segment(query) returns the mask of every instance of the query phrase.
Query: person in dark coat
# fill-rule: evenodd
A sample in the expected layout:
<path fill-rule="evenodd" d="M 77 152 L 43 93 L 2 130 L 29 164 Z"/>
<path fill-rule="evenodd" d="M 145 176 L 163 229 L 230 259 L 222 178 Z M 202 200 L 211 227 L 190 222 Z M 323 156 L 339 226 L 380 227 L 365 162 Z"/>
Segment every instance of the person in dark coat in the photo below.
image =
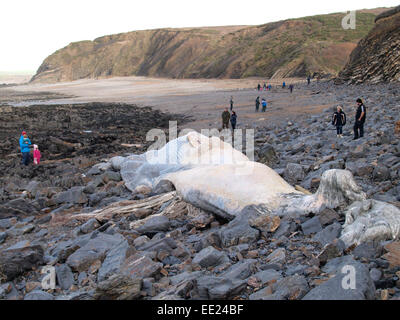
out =
<path fill-rule="evenodd" d="M 233 102 L 233 98 L 231 95 L 230 104 L 230 108 L 231 112 L 233 110 L 234 100 Z"/>
<path fill-rule="evenodd" d="M 237 121 L 237 116 L 235 112 L 236 111 L 233 111 L 230 118 L 231 125 L 233 130 L 235 130 Z"/>
<path fill-rule="evenodd" d="M 255 111 L 258 112 L 259 110 L 260 102 L 260 98 L 259 95 L 256 99 L 255 104 L 256 108 Z"/>
<path fill-rule="evenodd" d="M 227 107 L 226 109 L 225 107 L 225 110 L 222 114 L 222 129 L 228 129 L 229 127 L 230 114 Z"/>
<path fill-rule="evenodd" d="M 366 108 L 362 100 L 358 98 L 356 102 L 357 106 L 354 128 L 354 140 L 358 139 L 364 136 L 364 125 L 366 118 Z"/>
<path fill-rule="evenodd" d="M 257 87 L 258 91 L 262 90 L 261 89 L 261 87 L 260 82 Z"/>
<path fill-rule="evenodd" d="M 343 107 L 339 105 L 333 115 L 332 120 L 332 124 L 336 126 L 337 132 L 337 137 L 339 138 L 343 138 L 343 127 L 346 123 L 346 115 L 343 110 Z"/>

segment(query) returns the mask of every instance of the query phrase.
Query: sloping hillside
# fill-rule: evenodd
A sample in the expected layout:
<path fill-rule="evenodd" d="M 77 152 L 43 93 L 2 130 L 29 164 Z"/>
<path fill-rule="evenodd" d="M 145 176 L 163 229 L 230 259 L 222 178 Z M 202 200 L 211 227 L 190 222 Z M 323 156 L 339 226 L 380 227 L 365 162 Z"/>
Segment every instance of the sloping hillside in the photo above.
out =
<path fill-rule="evenodd" d="M 353 30 L 343 30 L 341 23 L 344 13 L 324 15 L 281 21 L 258 26 L 214 27 L 205 28 L 165 29 L 132 32 L 106 36 L 90 41 L 75 42 L 49 56 L 41 65 L 32 81 L 37 82 L 53 82 L 110 76 L 128 76 L 133 75 L 178 78 L 241 78 L 254 76 L 267 77 L 295 77 L 310 74 L 335 75 L 342 69 L 359 40 L 368 34 L 374 24 L 375 16 L 385 10 L 377 9 L 360 11 L 357 15 L 357 28 Z"/>
<path fill-rule="evenodd" d="M 336 83 L 346 83 L 357 84 L 366 82 L 373 83 L 400 81 L 400 5 L 398 7 L 383 13 L 376 18 L 376 25 L 370 33 L 363 39 L 362 39 L 357 47 L 352 53 L 349 62 L 336 80 Z"/>

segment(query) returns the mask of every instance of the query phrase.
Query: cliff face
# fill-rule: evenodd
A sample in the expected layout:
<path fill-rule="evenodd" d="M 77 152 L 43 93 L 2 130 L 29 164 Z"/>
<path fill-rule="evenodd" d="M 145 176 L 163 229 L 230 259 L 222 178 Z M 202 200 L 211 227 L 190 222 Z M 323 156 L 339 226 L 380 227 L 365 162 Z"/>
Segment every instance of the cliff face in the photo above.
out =
<path fill-rule="evenodd" d="M 305 76 L 309 74 L 336 75 L 344 66 L 351 52 L 355 48 L 358 41 L 368 33 L 373 26 L 376 15 L 383 10 L 358 12 L 356 30 L 343 30 L 340 23 L 345 14 L 331 14 L 284 21 L 249 27 L 243 26 L 188 29 L 163 29 L 132 32 L 101 37 L 92 41 L 84 41 L 73 43 L 46 58 L 31 81 L 36 82 L 53 82 L 112 76 L 128 76 L 133 75 L 178 78 L 241 78 L 254 76 L 271 77 L 288 77 Z"/>
<path fill-rule="evenodd" d="M 336 83 L 341 83 L 358 84 L 367 82 L 370 83 L 391 82 L 400 81 L 400 5 L 398 7 L 378 15 L 375 20 L 376 24 L 372 31 L 363 39 L 359 43 L 357 47 L 352 53 L 349 61 L 336 80 Z"/>

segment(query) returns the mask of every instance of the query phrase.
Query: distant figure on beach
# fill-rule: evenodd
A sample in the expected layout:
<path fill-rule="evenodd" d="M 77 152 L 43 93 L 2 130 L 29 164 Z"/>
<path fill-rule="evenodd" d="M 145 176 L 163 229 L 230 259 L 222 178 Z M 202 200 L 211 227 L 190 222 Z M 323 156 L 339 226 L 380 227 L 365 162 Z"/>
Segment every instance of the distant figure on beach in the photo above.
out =
<path fill-rule="evenodd" d="M 358 139 L 364 136 L 364 125 L 366 118 L 366 109 L 364 104 L 362 100 L 360 98 L 356 100 L 356 103 L 357 107 L 356 114 L 354 128 L 354 140 Z"/>
<path fill-rule="evenodd" d="M 28 134 L 24 131 L 23 131 L 20 137 L 19 142 L 22 155 L 22 164 L 26 165 L 25 166 L 29 165 L 30 161 L 30 150 L 31 142 L 27 135 Z"/>
<path fill-rule="evenodd" d="M 225 110 L 222 114 L 222 129 L 228 129 L 229 127 L 230 114 L 227 107 L 226 109 L 225 107 Z"/>
<path fill-rule="evenodd" d="M 267 89 L 266 83 L 264 82 L 263 86 L 263 90 L 266 91 Z"/>
<path fill-rule="evenodd" d="M 262 102 L 262 112 L 266 112 L 267 103 L 265 99 L 263 97 Z"/>
<path fill-rule="evenodd" d="M 230 116 L 231 127 L 232 125 L 232 130 L 235 130 L 237 121 L 237 116 L 235 111 L 233 111 L 231 117 Z"/>
<path fill-rule="evenodd" d="M 33 153 L 34 163 L 35 165 L 39 165 L 40 164 L 41 154 L 39 148 L 38 150 L 38 145 L 35 144 L 33 145 L 34 149 Z"/>
<path fill-rule="evenodd" d="M 340 106 L 337 106 L 336 110 L 333 115 L 332 119 L 332 123 L 335 127 L 336 126 L 337 133 L 337 137 L 339 138 L 343 138 L 343 127 L 346 123 L 346 115 L 343 110 L 343 108 L 340 104 Z"/>
<path fill-rule="evenodd" d="M 307 82 L 309 86 L 311 82 L 311 79 L 310 74 L 307 78 Z"/>
<path fill-rule="evenodd" d="M 234 100 L 233 102 L 233 98 L 231 95 L 230 102 L 230 108 L 231 112 L 233 110 Z"/>
<path fill-rule="evenodd" d="M 258 112 L 259 110 L 260 102 L 260 98 L 259 95 L 256 99 L 255 104 L 256 108 L 255 111 Z"/>
<path fill-rule="evenodd" d="M 270 83 L 268 86 L 269 91 L 271 91 L 272 87 L 272 85 Z"/>
<path fill-rule="evenodd" d="M 261 86 L 259 82 L 257 87 L 258 91 L 260 91 L 261 90 Z"/>
<path fill-rule="evenodd" d="M 290 84 L 289 87 L 290 92 L 293 93 L 294 85 L 292 84 Z"/>
<path fill-rule="evenodd" d="M 283 81 L 282 88 L 285 88 L 286 87 L 286 83 L 284 82 Z"/>

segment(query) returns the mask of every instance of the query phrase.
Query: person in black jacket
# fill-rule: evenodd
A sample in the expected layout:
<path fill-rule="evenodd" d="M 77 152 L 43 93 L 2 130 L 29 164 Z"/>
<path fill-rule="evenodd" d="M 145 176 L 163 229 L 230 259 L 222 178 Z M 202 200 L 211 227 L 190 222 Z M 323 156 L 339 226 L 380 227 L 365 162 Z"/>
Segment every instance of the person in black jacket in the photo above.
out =
<path fill-rule="evenodd" d="M 346 115 L 343 110 L 343 108 L 342 106 L 338 106 L 336 111 L 334 112 L 332 120 L 332 124 L 336 126 L 337 132 L 337 137 L 339 138 L 343 138 L 343 127 L 346 123 Z"/>
<path fill-rule="evenodd" d="M 256 108 L 255 111 L 258 112 L 259 110 L 260 102 L 260 98 L 259 95 L 256 99 L 255 104 Z"/>
<path fill-rule="evenodd" d="M 357 99 L 356 104 L 357 102 L 357 107 L 355 120 L 354 129 L 354 137 L 353 141 L 364 136 L 364 125 L 366 118 L 366 109 L 362 100 L 361 99 Z"/>
<path fill-rule="evenodd" d="M 235 112 L 236 111 L 232 111 L 232 113 L 230 119 L 231 125 L 233 130 L 235 130 L 237 121 L 237 116 Z"/>

